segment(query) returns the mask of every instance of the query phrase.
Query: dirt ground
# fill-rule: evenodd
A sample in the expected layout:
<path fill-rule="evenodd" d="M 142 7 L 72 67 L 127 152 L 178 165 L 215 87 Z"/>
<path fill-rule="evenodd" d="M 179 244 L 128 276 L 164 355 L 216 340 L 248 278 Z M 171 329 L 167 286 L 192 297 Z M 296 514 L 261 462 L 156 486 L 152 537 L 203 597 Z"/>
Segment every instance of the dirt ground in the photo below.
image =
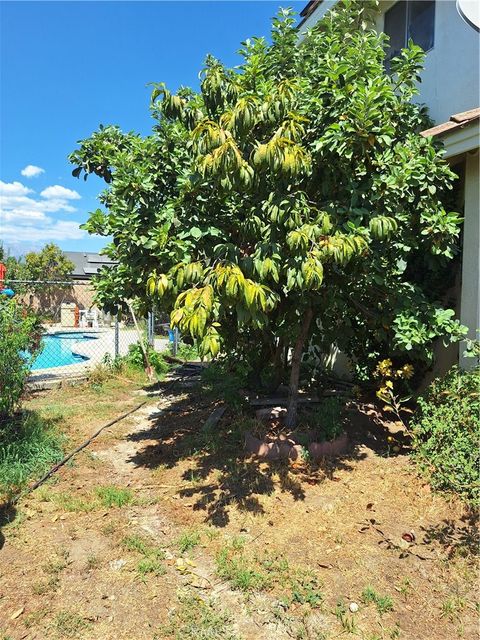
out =
<path fill-rule="evenodd" d="M 37 640 L 71 637 L 93 640 L 194 639 L 284 639 L 329 640 L 336 638 L 427 640 L 477 639 L 478 604 L 476 600 L 475 525 L 460 504 L 435 494 L 417 474 L 407 455 L 390 455 L 386 431 L 363 415 L 353 413 L 350 426 L 351 449 L 347 456 L 315 465 L 309 463 L 261 462 L 243 455 L 230 413 L 226 412 L 213 437 L 202 428 L 215 406 L 196 386 L 178 384 L 169 390 L 136 391 L 115 400 L 118 415 L 141 400 L 148 402 L 132 416 L 105 431 L 53 479 L 3 514 L 0 559 L 0 639 Z M 80 442 L 95 430 L 90 419 L 81 420 L 82 391 L 72 391 L 71 443 Z M 67 397 L 51 393 L 36 400 L 36 404 L 61 403 L 68 415 Z"/>

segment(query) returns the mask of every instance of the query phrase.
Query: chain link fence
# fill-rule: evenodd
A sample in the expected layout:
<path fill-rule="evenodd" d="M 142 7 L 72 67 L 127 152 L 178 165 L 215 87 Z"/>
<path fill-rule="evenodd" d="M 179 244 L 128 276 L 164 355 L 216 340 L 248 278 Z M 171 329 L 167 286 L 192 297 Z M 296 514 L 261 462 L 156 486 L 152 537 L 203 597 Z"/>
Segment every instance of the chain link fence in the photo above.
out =
<path fill-rule="evenodd" d="M 40 281 L 8 280 L 3 283 L 5 288 L 10 289 L 21 306 L 38 314 L 41 318 L 43 330 L 41 344 L 41 349 L 32 362 L 31 371 L 31 381 L 63 377 L 79 377 L 86 374 L 88 369 L 120 356 L 127 355 L 131 346 L 142 340 L 158 351 L 166 351 L 173 338 L 167 322 L 160 315 L 149 312 L 147 317 L 138 317 L 133 310 L 116 315 L 111 314 L 97 305 L 92 284 L 87 281 Z"/>

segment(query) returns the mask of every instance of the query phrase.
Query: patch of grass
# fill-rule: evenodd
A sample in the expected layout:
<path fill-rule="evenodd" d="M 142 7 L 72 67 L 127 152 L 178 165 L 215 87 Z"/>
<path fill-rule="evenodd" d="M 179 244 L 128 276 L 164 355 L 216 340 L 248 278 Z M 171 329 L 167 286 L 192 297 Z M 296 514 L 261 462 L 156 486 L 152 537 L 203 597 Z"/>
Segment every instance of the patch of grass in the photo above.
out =
<path fill-rule="evenodd" d="M 200 543 L 201 535 L 199 531 L 192 529 L 186 531 L 182 533 L 177 542 L 180 552 L 184 553 L 194 548 Z"/>
<path fill-rule="evenodd" d="M 377 593 L 371 586 L 367 586 L 363 591 L 361 595 L 361 600 L 366 604 L 375 604 L 376 607 L 379 614 L 382 615 L 394 609 L 393 602 L 391 597 L 387 595 L 383 596 Z"/>
<path fill-rule="evenodd" d="M 65 569 L 68 565 L 69 552 L 65 549 L 58 549 L 56 555 L 56 556 L 52 558 L 45 564 L 43 568 L 46 573 L 54 575 L 58 574 Z"/>
<path fill-rule="evenodd" d="M 461 613 L 464 609 L 466 605 L 465 599 L 458 596 L 452 596 L 443 602 L 442 607 L 442 617 L 446 617 L 452 622 L 459 619 Z"/>
<path fill-rule="evenodd" d="M 133 499 L 133 494 L 131 490 L 124 488 L 113 486 L 100 486 L 95 488 L 95 493 L 105 508 L 118 507 L 119 508 L 131 503 Z"/>
<path fill-rule="evenodd" d="M 204 601 L 200 597 L 189 594 L 180 594 L 179 599 L 179 605 L 172 611 L 169 622 L 155 638 L 167 637 L 176 640 L 241 640 L 233 630 L 232 617 L 228 612 L 219 608 L 218 604 L 212 600 Z"/>
<path fill-rule="evenodd" d="M 132 534 L 132 535 L 124 537 L 122 541 L 122 545 L 129 551 L 134 551 L 146 556 L 150 551 L 151 547 L 145 539 L 140 536 L 136 534 Z"/>
<path fill-rule="evenodd" d="M 140 577 L 144 579 L 148 574 L 152 574 L 156 576 L 160 576 L 166 574 L 166 569 L 163 562 L 165 558 L 165 553 L 160 549 L 151 545 L 143 538 L 137 534 L 133 534 L 122 539 L 122 545 L 129 551 L 136 552 L 143 557 L 137 562 L 136 570 Z"/>
<path fill-rule="evenodd" d="M 353 616 L 348 613 L 348 608 L 343 600 L 338 600 L 334 613 L 342 628 L 346 633 L 354 634 L 358 634 L 358 628 L 355 620 Z"/>
<path fill-rule="evenodd" d="M 307 604 L 312 608 L 316 608 L 320 606 L 323 600 L 323 595 L 320 584 L 316 577 L 312 574 L 305 574 L 299 576 L 292 581 L 291 590 L 291 601 L 300 604 Z"/>
<path fill-rule="evenodd" d="M 22 489 L 33 476 L 41 475 L 52 465 L 61 460 L 63 453 L 63 445 L 66 439 L 58 431 L 55 421 L 45 419 L 35 412 L 25 412 L 20 419 L 9 422 L 0 426 L 0 498 L 2 492 L 6 497 L 10 497 Z"/>
<path fill-rule="evenodd" d="M 32 585 L 32 592 L 36 595 L 44 595 L 51 592 L 55 592 L 58 588 L 60 584 L 60 579 L 59 581 L 58 575 L 52 575 L 48 580 L 44 581 L 40 581 Z"/>
<path fill-rule="evenodd" d="M 218 553 L 216 559 L 217 572 L 219 576 L 228 580 L 232 583 L 233 588 L 246 592 L 265 589 L 269 586 L 270 582 L 266 573 L 261 571 L 243 555 L 232 553 L 232 548 L 224 547 Z"/>
<path fill-rule="evenodd" d="M 96 508 L 96 503 L 90 499 L 75 496 L 68 492 L 60 492 L 62 493 L 52 494 L 51 500 L 56 503 L 59 507 L 68 512 L 90 512 Z"/>
<path fill-rule="evenodd" d="M 116 530 L 116 526 L 114 522 L 107 522 L 101 529 L 102 534 L 105 535 L 112 535 Z"/>
<path fill-rule="evenodd" d="M 55 617 L 53 623 L 53 627 L 60 636 L 70 638 L 76 637 L 90 625 L 88 623 L 84 618 L 77 614 L 69 611 L 60 611 Z"/>
<path fill-rule="evenodd" d="M 156 576 L 160 576 L 166 574 L 166 569 L 163 563 L 159 559 L 155 557 L 150 557 L 148 556 L 143 558 L 138 562 L 137 567 L 137 572 L 142 576 L 149 574 L 153 574 Z"/>
<path fill-rule="evenodd" d="M 291 567 L 286 559 L 272 555 L 260 557 L 250 555 L 245 548 L 246 539 L 242 536 L 238 536 L 230 540 L 228 544 L 221 548 L 216 557 L 217 572 L 219 576 L 228 580 L 234 588 L 244 592 L 265 591 L 275 591 L 278 595 L 283 606 L 288 608 L 295 604 L 307 605 L 312 608 L 316 608 L 320 606 L 323 600 L 323 594 L 321 590 L 321 584 L 314 572 L 298 567 Z"/>
<path fill-rule="evenodd" d="M 95 555 L 91 555 L 87 557 L 86 565 L 86 569 L 88 570 L 92 570 L 98 568 L 100 565 L 100 560 L 97 555 L 96 557 Z"/>

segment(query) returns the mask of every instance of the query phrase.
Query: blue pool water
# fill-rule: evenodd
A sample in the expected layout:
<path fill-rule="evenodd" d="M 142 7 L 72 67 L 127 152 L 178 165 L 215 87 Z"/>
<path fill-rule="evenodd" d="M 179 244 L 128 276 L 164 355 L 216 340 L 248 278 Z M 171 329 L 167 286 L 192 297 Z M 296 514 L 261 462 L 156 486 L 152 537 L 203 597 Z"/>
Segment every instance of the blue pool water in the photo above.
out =
<path fill-rule="evenodd" d="M 32 363 L 31 370 L 59 367 L 84 362 L 90 358 L 72 352 L 76 343 L 89 340 L 95 340 L 97 337 L 79 332 L 72 332 L 70 333 L 60 333 L 43 336 L 42 341 L 43 348 Z"/>

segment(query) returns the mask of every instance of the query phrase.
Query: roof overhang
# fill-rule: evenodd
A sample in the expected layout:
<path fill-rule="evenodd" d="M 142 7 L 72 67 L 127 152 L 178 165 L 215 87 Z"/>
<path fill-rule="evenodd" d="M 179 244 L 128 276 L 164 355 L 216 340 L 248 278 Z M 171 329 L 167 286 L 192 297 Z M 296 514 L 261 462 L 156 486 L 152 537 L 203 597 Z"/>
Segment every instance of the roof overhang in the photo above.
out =
<path fill-rule="evenodd" d="M 480 140 L 480 108 L 476 108 L 468 111 L 453 115 L 449 121 L 436 126 L 420 133 L 424 137 L 436 137 L 442 139 L 445 145 L 445 158 L 456 156 L 479 148 Z"/>

